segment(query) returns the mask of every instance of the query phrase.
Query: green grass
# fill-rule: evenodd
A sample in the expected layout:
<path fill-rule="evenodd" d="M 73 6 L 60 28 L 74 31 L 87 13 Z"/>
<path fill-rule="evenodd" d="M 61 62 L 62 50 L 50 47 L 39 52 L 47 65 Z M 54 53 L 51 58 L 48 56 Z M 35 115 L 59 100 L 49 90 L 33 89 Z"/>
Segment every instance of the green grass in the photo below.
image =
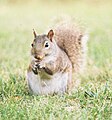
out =
<path fill-rule="evenodd" d="M 48 1 L 43 0 L 40 2 L 40 0 L 31 2 L 27 1 L 23 2 L 18 1 L 13 3 L 13 0 L 2 0 L 0 3 L 0 120 L 49 120 L 88 120 L 112 120 L 112 12 L 111 1 L 83 0 L 77 0 L 73 2 L 72 0 L 68 1 L 67 0 L 63 1 L 50 0 Z M 33 39 L 32 30 L 34 27 L 38 32 L 38 34 L 46 32 L 48 26 L 51 25 L 51 19 L 56 16 L 63 13 L 70 15 L 74 17 L 84 23 L 88 30 L 90 38 L 88 44 L 88 61 L 87 72 L 81 76 L 81 85 L 77 91 L 75 91 L 70 95 L 66 94 L 62 96 L 54 95 L 56 96 L 36 96 L 29 94 L 25 78 L 25 72 L 28 66 L 30 58 L 30 45 Z"/>

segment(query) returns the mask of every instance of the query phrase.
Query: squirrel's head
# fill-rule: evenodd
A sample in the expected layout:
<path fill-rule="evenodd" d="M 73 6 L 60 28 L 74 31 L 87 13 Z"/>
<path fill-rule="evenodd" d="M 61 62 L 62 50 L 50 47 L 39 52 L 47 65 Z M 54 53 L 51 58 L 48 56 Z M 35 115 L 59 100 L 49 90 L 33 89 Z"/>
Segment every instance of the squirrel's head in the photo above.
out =
<path fill-rule="evenodd" d="M 44 60 L 43 59 L 51 54 L 52 54 L 54 46 L 53 41 L 53 37 L 54 33 L 53 30 L 50 30 L 47 35 L 43 34 L 44 35 L 37 35 L 35 31 L 33 29 L 34 39 L 32 45 L 31 43 L 32 49 L 31 50 L 31 54 L 36 60 L 37 58 L 37 62 L 38 61 Z"/>

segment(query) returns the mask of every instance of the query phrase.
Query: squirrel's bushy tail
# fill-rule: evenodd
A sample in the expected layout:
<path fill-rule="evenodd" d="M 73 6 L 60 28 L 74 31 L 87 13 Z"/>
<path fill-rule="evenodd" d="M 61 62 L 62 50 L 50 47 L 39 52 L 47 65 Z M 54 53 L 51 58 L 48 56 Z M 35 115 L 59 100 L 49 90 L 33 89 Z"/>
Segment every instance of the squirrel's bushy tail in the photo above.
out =
<path fill-rule="evenodd" d="M 66 17 L 62 19 L 58 19 L 56 24 L 55 24 L 53 28 L 55 33 L 55 39 L 59 47 L 65 51 L 69 58 L 71 62 L 73 67 L 73 71 L 78 72 L 83 71 L 84 68 L 86 63 L 86 59 L 87 45 L 88 35 L 89 34 L 85 33 L 85 30 L 81 28 L 81 26 L 77 24 L 77 23 L 70 19 L 70 17 Z"/>

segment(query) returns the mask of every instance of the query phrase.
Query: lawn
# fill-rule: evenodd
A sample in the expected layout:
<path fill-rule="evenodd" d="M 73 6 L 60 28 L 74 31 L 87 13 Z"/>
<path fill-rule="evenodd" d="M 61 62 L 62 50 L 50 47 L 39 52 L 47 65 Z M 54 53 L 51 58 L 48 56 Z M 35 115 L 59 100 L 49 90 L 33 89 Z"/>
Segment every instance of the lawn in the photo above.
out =
<path fill-rule="evenodd" d="M 108 0 L 73 0 L 59 0 L 47 0 L 49 1 L 41 0 L 32 0 L 32 2 L 29 0 L 20 1 L 8 0 L 1 0 L 0 3 L 0 120 L 112 120 L 112 2 Z M 35 28 L 38 34 L 44 33 L 52 23 L 52 19 L 62 14 L 69 15 L 75 17 L 78 22 L 79 20 L 82 26 L 83 24 L 89 33 L 88 51 L 87 64 L 87 70 L 84 74 L 80 76 L 81 84 L 78 89 L 71 94 L 67 94 L 60 96 L 57 95 L 53 96 L 35 96 L 29 93 L 26 82 L 25 77 L 26 70 L 28 66 L 30 59 L 30 51 L 32 40 L 33 40 L 32 29 Z"/>

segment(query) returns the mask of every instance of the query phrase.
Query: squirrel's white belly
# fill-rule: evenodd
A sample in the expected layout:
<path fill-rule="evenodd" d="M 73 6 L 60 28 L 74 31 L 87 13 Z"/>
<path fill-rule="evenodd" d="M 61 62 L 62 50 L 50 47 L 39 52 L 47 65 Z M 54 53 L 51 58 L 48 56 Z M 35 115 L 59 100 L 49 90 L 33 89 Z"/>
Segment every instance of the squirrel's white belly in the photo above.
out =
<path fill-rule="evenodd" d="M 30 72 L 28 72 L 27 75 L 27 79 L 29 87 L 34 94 L 41 95 L 39 94 L 43 95 L 54 94 L 54 93 L 61 94 L 65 92 L 67 88 L 68 77 L 68 73 L 58 73 L 54 74 L 50 80 L 44 80 L 40 79 L 39 75 L 35 75 L 32 71 Z"/>

